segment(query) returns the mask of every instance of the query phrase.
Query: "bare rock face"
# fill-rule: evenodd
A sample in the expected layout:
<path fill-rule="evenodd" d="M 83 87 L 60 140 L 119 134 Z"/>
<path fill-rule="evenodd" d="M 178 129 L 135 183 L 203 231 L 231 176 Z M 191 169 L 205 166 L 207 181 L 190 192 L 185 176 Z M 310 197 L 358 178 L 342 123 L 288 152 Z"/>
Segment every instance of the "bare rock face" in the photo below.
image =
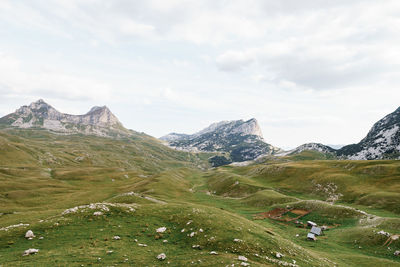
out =
<path fill-rule="evenodd" d="M 185 134 L 172 133 L 162 137 L 160 139 L 167 142 L 169 146 L 179 150 L 190 151 L 219 152 L 227 154 L 229 156 L 217 156 L 210 160 L 213 166 L 218 166 L 235 162 L 240 162 L 253 160 L 261 156 L 274 154 L 281 150 L 265 142 L 260 128 L 255 118 L 245 121 L 241 120 L 231 121 L 223 121 L 215 123 L 200 131 L 191 135 Z"/>
<path fill-rule="evenodd" d="M 23 254 L 22 255 L 22 256 L 26 256 L 38 253 L 39 251 L 39 249 L 30 248 L 30 249 L 25 250 Z"/>
<path fill-rule="evenodd" d="M 337 154 L 348 159 L 359 160 L 388 159 L 388 158 L 395 159 L 400 159 L 400 107 L 397 110 L 375 123 L 365 138 L 361 140 L 358 144 L 354 144 L 346 146 L 338 150 Z"/>
<path fill-rule="evenodd" d="M 116 135 L 126 135 L 129 131 L 124 128 L 117 118 L 106 106 L 98 107 L 93 107 L 88 113 L 81 115 L 74 115 L 61 113 L 41 99 L 32 103 L 28 106 L 22 106 L 13 113 L 12 113 L 0 118 L 0 124 L 4 124 L 15 127 L 22 128 L 44 128 L 55 132 L 68 133 L 74 133 L 91 134 L 103 136 Z"/>
<path fill-rule="evenodd" d="M 29 239 L 33 239 L 35 236 L 32 230 L 28 230 L 25 235 L 25 238 Z"/>

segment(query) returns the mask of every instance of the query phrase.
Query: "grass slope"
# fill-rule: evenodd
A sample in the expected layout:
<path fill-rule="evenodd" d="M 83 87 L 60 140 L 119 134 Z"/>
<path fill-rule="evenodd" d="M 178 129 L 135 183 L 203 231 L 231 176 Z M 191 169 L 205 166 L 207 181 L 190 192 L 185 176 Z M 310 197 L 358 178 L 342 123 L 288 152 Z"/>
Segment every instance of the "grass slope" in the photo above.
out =
<path fill-rule="evenodd" d="M 381 230 L 394 234 L 400 232 L 398 203 L 400 162 L 394 161 L 379 161 L 369 162 L 324 160 L 272 159 L 265 162 L 244 167 L 228 166 L 207 170 L 207 154 L 194 154 L 171 150 L 149 136 L 139 134 L 129 139 L 115 140 L 91 136 L 62 136 L 35 130 L 1 130 L 0 138 L 0 228 L 21 223 L 30 225 L 0 230 L 0 265 L 9 266 L 116 266 L 152 266 L 156 265 L 183 266 L 191 265 L 214 266 L 239 265 L 238 255 L 246 256 L 251 266 L 270 266 L 295 264 L 301 266 L 400 266 L 400 259 L 392 254 L 400 248 L 399 241 L 393 242 L 389 249 L 383 245 L 387 237 L 376 233 Z M 297 227 L 293 222 L 283 222 L 271 219 L 255 220 L 252 215 L 278 208 L 306 209 L 313 211 L 299 220 L 304 223 L 311 220 L 331 228 L 315 242 L 307 241 L 305 237 L 309 229 Z M 76 206 L 99 202 L 111 204 L 92 205 L 93 209 L 83 207 L 74 212 L 63 214 L 65 210 Z M 20 256 L 27 248 L 39 248 L 39 254 L 24 257 Z M 32 240 L 25 240 L 24 233 L 31 228 L 37 236 Z M 167 255 L 166 261 L 159 261 L 155 258 L 160 252 Z M 160 226 L 168 229 L 162 234 L 155 232 Z M 276 252 L 282 253 L 284 258 L 275 258 Z M 101 211 L 103 215 L 95 216 L 95 211 Z M 120 240 L 113 240 L 114 235 L 121 236 Z M 334 205 L 325 201 L 337 200 Z M 211 255 L 210 251 L 216 251 L 219 255 Z"/>

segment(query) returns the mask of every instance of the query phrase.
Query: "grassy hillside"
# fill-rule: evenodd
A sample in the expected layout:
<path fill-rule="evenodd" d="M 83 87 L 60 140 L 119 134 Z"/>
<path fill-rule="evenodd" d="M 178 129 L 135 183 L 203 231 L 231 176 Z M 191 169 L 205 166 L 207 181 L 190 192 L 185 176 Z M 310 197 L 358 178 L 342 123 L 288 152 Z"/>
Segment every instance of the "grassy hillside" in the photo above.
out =
<path fill-rule="evenodd" d="M 396 161 L 376 161 L 372 162 L 292 159 L 271 159 L 265 162 L 243 167 L 228 166 L 210 169 L 207 161 L 209 154 L 195 154 L 171 150 L 149 136 L 138 134 L 129 139 L 115 140 L 91 136 L 62 136 L 38 130 L 1 130 L 0 135 L 0 265 L 9 266 L 117 266 L 164 266 L 212 266 L 241 265 L 238 256 L 245 256 L 251 266 L 400 266 L 400 259 L 392 254 L 400 248 L 400 241 L 394 241 L 389 248 L 383 245 L 387 237 L 377 233 L 382 230 L 393 234 L 400 232 L 399 199 L 397 195 L 400 191 L 400 164 Z M 295 223 L 296 211 L 308 211 L 299 221 L 305 224 L 309 219 L 330 228 L 315 243 L 305 239 L 308 229 Z M 260 214 L 286 209 L 290 210 L 280 219 L 268 218 L 260 219 Z M 22 257 L 22 253 L 29 248 L 39 248 L 38 254 Z M 24 234 L 30 228 L 37 236 L 32 240 L 25 239 Z M 163 252 L 168 257 L 163 261 L 157 260 L 155 256 Z M 156 228 L 167 227 L 165 232 L 157 233 Z M 121 240 L 114 240 L 113 236 L 119 236 Z M 280 259 L 276 253 L 284 254 Z"/>

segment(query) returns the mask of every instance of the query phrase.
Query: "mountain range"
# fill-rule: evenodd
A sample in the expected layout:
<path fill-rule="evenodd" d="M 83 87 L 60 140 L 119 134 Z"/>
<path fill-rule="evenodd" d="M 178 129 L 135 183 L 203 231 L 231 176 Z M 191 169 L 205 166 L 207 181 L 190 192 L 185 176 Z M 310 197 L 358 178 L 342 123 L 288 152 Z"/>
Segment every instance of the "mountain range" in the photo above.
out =
<path fill-rule="evenodd" d="M 60 133 L 71 134 L 75 133 L 90 134 L 101 136 L 118 136 L 130 134 L 128 130 L 124 128 L 115 115 L 105 106 L 96 106 L 90 109 L 86 114 L 80 115 L 73 115 L 61 113 L 41 99 L 26 106 L 22 106 L 13 113 L 12 113 L 0 118 L 0 124 L 3 124 L 20 128 L 41 128 Z"/>
<path fill-rule="evenodd" d="M 265 142 L 260 128 L 255 118 L 245 121 L 241 120 L 229 121 L 224 121 L 212 124 L 208 127 L 192 135 L 172 133 L 162 137 L 159 139 L 166 141 L 170 147 L 181 150 L 196 152 L 221 152 L 226 154 L 223 156 L 216 156 L 210 159 L 214 166 L 220 165 L 221 163 L 238 162 L 246 161 L 255 159 L 261 156 L 274 154 L 281 150 Z"/>
<path fill-rule="evenodd" d="M 212 124 L 206 128 L 193 134 L 171 133 L 159 139 L 173 149 L 192 152 L 206 152 L 215 153 L 209 160 L 213 166 L 225 165 L 234 162 L 241 162 L 253 160 L 263 156 L 285 156 L 299 154 L 307 150 L 315 151 L 342 159 L 364 160 L 400 158 L 400 107 L 397 110 L 375 123 L 365 138 L 358 143 L 345 146 L 339 149 L 317 143 L 310 143 L 304 144 L 292 150 L 285 151 L 270 144 L 264 139 L 261 129 L 256 119 L 245 120 L 223 121 Z M 90 109 L 85 115 L 73 115 L 61 113 L 41 99 L 26 106 L 22 106 L 13 113 L 0 118 L 0 124 L 4 127 L 45 129 L 56 133 L 94 135 L 106 137 L 125 137 L 131 135 L 134 131 L 126 129 L 114 114 L 105 106 L 100 107 L 96 106 Z"/>

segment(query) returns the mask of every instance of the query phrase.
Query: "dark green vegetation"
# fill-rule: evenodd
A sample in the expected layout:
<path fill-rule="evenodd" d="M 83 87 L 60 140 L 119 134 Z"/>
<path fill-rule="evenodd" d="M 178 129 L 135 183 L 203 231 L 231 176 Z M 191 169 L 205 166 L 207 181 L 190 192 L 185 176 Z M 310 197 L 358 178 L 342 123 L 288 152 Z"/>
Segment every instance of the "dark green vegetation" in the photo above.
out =
<path fill-rule="evenodd" d="M 394 234 L 400 234 L 400 161 L 348 161 L 328 160 L 316 152 L 305 151 L 299 154 L 276 159 L 271 158 L 253 165 L 238 167 L 228 166 L 210 169 L 208 158 L 216 155 L 203 153 L 195 154 L 171 150 L 147 135 L 135 134 L 128 138 L 116 140 L 92 136 L 76 135 L 58 135 L 40 130 L 4 130 L 0 130 L 0 228 L 22 223 L 31 225 L 0 231 L 0 265 L 9 266 L 130 266 L 189 266 L 224 266 L 234 263 L 239 266 L 238 255 L 246 256 L 251 266 L 276 266 L 278 261 L 305 266 L 400 266 L 400 259 L 392 254 L 400 248 L 400 240 L 394 241 L 389 249 L 383 245 L 387 237 L 376 233 L 382 230 Z M 295 223 L 270 219 L 254 220 L 253 215 L 275 209 L 287 207 L 312 211 L 300 219 L 305 224 L 309 219 L 330 229 L 314 243 L 305 239 L 308 229 L 296 227 Z M 22 253 L 29 248 L 39 248 L 39 254 L 22 257 Z M 63 214 L 66 209 L 100 202 L 111 203 L 79 208 Z M 29 228 L 37 235 L 33 240 L 25 240 L 24 235 Z M 164 252 L 167 256 L 166 261 L 158 261 L 155 256 Z M 162 233 L 155 232 L 160 226 L 168 229 Z M 275 257 L 277 251 L 285 256 L 279 259 Z M 98 211 L 103 212 L 98 217 L 93 214 Z M 216 251 L 219 255 L 210 255 L 210 251 Z M 114 240 L 113 236 L 120 236 L 121 240 Z"/>

